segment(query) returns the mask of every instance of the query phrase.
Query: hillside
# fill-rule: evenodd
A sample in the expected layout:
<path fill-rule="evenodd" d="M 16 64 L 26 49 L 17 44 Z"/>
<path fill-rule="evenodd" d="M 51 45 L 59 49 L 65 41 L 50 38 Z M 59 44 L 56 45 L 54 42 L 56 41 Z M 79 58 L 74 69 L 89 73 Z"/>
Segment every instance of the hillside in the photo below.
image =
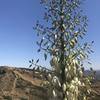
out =
<path fill-rule="evenodd" d="M 39 74 L 39 72 L 37 72 L 33 73 L 33 71 L 29 69 L 21 68 L 14 68 L 2 66 L 0 68 L 0 100 L 50 100 L 48 99 L 47 90 L 43 88 L 42 88 L 40 84 L 41 84 L 43 80 L 41 78 Z M 96 95 L 98 99 L 90 99 L 93 100 L 100 100 L 100 81 L 95 81 L 93 85 L 92 86 L 93 90 L 93 94 L 92 98 L 95 94 Z M 100 77 L 99 75 L 98 77 Z"/>
<path fill-rule="evenodd" d="M 46 91 L 46 90 L 41 87 L 40 86 L 40 85 L 42 81 L 43 80 L 41 80 L 37 78 L 33 78 L 33 76 L 32 71 L 30 71 L 23 69 L 12 68 L 6 67 L 0 67 L 0 100 L 47 100 L 47 96 L 45 95 Z"/>

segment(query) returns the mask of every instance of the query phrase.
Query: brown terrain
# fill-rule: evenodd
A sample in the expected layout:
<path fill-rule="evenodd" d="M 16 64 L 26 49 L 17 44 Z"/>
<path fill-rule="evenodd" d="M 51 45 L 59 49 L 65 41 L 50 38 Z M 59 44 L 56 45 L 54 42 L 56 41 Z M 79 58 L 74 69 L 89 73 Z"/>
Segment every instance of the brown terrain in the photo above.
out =
<path fill-rule="evenodd" d="M 49 100 L 48 97 L 49 99 L 47 92 L 47 90 L 42 87 L 41 86 L 41 82 L 42 84 L 43 80 L 40 76 L 39 72 L 37 71 L 36 70 L 33 74 L 33 71 L 29 69 L 21 68 L 14 68 L 2 66 L 0 68 L 0 100 Z M 93 85 L 92 86 L 93 90 L 92 95 L 90 100 L 100 100 L 100 81 L 95 81 Z"/>

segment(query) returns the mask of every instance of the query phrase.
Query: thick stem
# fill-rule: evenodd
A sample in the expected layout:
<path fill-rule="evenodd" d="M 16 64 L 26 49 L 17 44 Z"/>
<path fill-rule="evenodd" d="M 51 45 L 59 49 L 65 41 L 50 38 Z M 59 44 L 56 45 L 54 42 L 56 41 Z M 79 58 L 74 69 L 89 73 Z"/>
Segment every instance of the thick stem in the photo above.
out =
<path fill-rule="evenodd" d="M 60 50 L 61 54 L 60 60 L 61 74 L 61 86 L 62 84 L 62 87 L 65 82 L 65 64 L 64 60 L 65 56 L 64 57 L 65 52 L 64 47 L 64 32 L 63 23 L 64 23 L 63 19 L 62 15 L 63 17 L 62 13 L 63 15 L 63 0 L 60 0 L 60 5 L 61 3 L 60 9 L 62 14 L 61 15 L 60 23 L 61 21 L 60 25 L 60 29 L 61 35 L 60 34 L 61 47 L 60 48 L 61 52 Z M 63 87 L 62 90 L 62 97 L 63 95 L 62 100 L 64 100 L 65 96 L 65 92 L 63 91 Z"/>

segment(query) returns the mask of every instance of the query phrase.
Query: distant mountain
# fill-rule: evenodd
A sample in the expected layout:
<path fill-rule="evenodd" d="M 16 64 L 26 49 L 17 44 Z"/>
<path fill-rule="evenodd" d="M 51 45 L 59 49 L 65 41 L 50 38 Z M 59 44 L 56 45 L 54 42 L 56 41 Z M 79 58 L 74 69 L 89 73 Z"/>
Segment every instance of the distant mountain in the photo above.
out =
<path fill-rule="evenodd" d="M 100 70 L 96 70 L 96 78 L 95 76 L 96 80 L 100 80 Z"/>
<path fill-rule="evenodd" d="M 94 80 L 100 81 L 100 70 L 95 70 L 95 73 L 96 71 L 94 78 L 96 79 Z M 85 72 L 86 76 L 87 75 L 91 74 L 91 71 L 87 70 Z"/>

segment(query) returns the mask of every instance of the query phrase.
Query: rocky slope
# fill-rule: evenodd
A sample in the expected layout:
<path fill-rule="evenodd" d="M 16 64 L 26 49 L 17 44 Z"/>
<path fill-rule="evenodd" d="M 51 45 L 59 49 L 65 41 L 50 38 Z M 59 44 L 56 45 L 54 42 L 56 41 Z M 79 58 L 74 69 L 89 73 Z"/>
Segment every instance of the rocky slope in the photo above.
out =
<path fill-rule="evenodd" d="M 42 81 L 43 80 L 41 80 L 38 78 L 33 77 L 32 71 L 23 69 L 12 68 L 8 67 L 0 67 L 0 100 L 47 100 L 47 96 L 44 94 L 46 94 L 46 90 L 40 86 L 40 85 Z"/>
<path fill-rule="evenodd" d="M 50 100 L 48 99 L 47 90 L 43 88 L 42 88 L 40 84 L 41 84 L 43 80 L 41 78 L 39 72 L 36 72 L 36 70 L 33 74 L 33 70 L 22 68 L 14 68 L 2 66 L 0 68 L 0 100 Z M 93 89 L 93 95 L 90 97 L 94 98 L 89 100 L 93 100 L 100 100 L 100 81 L 95 81 L 92 87 Z M 98 97 L 95 99 L 94 96 L 94 95 Z"/>

